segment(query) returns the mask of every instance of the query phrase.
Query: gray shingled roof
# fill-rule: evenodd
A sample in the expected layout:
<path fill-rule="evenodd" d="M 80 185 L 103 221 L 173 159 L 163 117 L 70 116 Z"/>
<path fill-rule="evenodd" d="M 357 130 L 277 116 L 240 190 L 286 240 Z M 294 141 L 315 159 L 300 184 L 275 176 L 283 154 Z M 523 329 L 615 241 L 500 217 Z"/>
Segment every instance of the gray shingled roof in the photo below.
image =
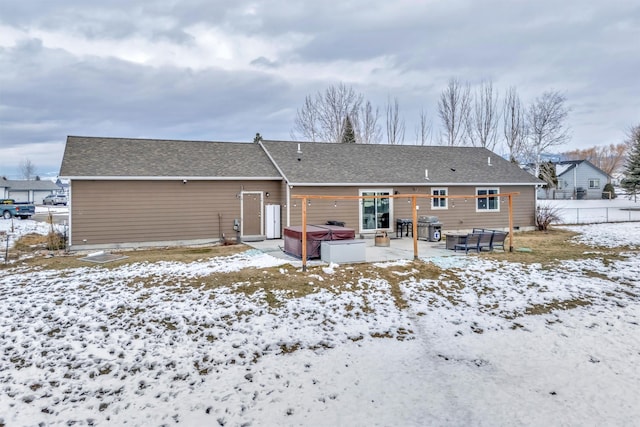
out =
<path fill-rule="evenodd" d="M 39 191 L 54 191 L 61 190 L 61 187 L 58 186 L 53 182 L 49 180 L 4 180 L 4 179 L 0 181 L 0 187 L 5 187 L 11 190 L 16 191 L 26 191 L 30 190 Z"/>
<path fill-rule="evenodd" d="M 599 168 L 589 161 L 585 159 L 581 160 L 567 160 L 558 162 L 554 162 L 554 163 L 558 169 L 558 166 L 563 166 L 565 167 L 562 173 L 558 173 L 558 175 L 562 175 L 575 168 L 582 164 L 588 165 L 593 169 L 604 175 L 609 176 L 606 172 Z"/>
<path fill-rule="evenodd" d="M 533 185 L 542 183 L 537 178 L 501 157 L 484 148 L 468 147 L 390 145 L 370 145 L 308 142 L 262 141 L 263 145 L 283 173 L 290 184 L 394 184 L 485 184 L 522 184 Z M 425 180 L 425 169 L 428 169 L 429 180 Z M 297 154 L 299 143 L 302 154 Z M 492 165 L 487 165 L 490 157 Z"/>
<path fill-rule="evenodd" d="M 165 140 L 68 136 L 60 173 L 64 177 L 167 177 L 278 178 L 280 175 L 258 144 L 247 143 Z"/>
<path fill-rule="evenodd" d="M 261 145 L 252 143 L 166 140 L 84 137 L 68 136 L 60 174 L 65 177 L 154 177 L 255 178 L 279 179 L 281 172 L 291 185 L 409 184 L 414 185 L 427 184 L 540 184 L 539 180 L 519 167 L 483 148 L 431 146 L 342 144 L 281 141 L 262 141 Z M 425 180 L 425 168 L 428 172 L 429 180 Z M 298 155 L 298 145 L 302 151 Z"/>

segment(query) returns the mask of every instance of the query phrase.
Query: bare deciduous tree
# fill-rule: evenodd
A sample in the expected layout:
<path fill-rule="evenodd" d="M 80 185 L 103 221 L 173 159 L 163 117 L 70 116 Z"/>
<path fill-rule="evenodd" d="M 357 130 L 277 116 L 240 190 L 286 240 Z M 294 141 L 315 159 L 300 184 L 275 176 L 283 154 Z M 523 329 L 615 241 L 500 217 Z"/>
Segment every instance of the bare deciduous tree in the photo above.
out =
<path fill-rule="evenodd" d="M 509 160 L 513 163 L 517 163 L 522 156 L 528 135 L 525 113 L 520 101 L 517 91 L 515 87 L 511 87 L 506 93 L 503 106 L 503 130 L 506 144 L 509 151 Z"/>
<path fill-rule="evenodd" d="M 473 102 L 468 115 L 467 130 L 469 140 L 472 146 L 483 147 L 493 151 L 497 141 L 497 127 L 500 115 L 498 107 L 498 94 L 494 89 L 491 81 L 483 81 L 474 95 Z"/>
<path fill-rule="evenodd" d="M 35 178 L 36 176 L 36 168 L 34 164 L 32 163 L 30 159 L 26 158 L 20 162 L 19 167 L 20 173 L 22 178 L 26 180 L 30 180 Z"/>
<path fill-rule="evenodd" d="M 470 105 L 470 88 L 468 83 L 461 84 L 457 79 L 453 78 L 449 80 L 447 87 L 441 93 L 438 103 L 438 113 L 442 123 L 442 132 L 441 136 L 445 145 L 453 146 L 462 144 L 464 140 L 466 124 L 468 120 Z"/>
<path fill-rule="evenodd" d="M 389 97 L 387 104 L 386 113 L 386 127 L 387 143 L 394 145 L 401 144 L 404 142 L 405 126 L 404 119 L 401 119 L 399 113 L 399 104 L 397 98 L 394 98 L 393 103 Z"/>
<path fill-rule="evenodd" d="M 343 128 L 347 115 L 356 118 L 363 102 L 363 95 L 355 92 L 353 88 L 341 83 L 336 86 L 332 85 L 323 92 L 318 92 L 315 97 L 307 96 L 302 108 L 297 111 L 293 130 L 291 134 L 292 138 L 302 137 L 312 141 L 339 142 L 344 132 Z"/>
<path fill-rule="evenodd" d="M 370 102 L 368 101 L 363 104 L 358 112 L 357 116 L 353 118 L 352 122 L 356 136 L 356 141 L 363 144 L 379 144 L 382 138 L 380 126 L 378 125 L 379 111 L 376 107 L 375 111 Z"/>
<path fill-rule="evenodd" d="M 613 175 L 616 171 L 622 168 L 627 150 L 627 143 L 621 143 L 617 144 L 612 144 L 601 146 L 595 146 L 584 149 L 575 149 L 562 154 L 569 160 L 587 160 L 595 166 L 610 175 Z"/>
<path fill-rule="evenodd" d="M 310 96 L 306 95 L 303 107 L 297 111 L 294 127 L 294 129 L 291 133 L 292 139 L 297 140 L 296 136 L 298 135 L 311 141 L 317 141 L 321 139 L 319 127 L 318 112 L 316 108 L 314 99 Z"/>
<path fill-rule="evenodd" d="M 416 128 L 416 144 L 422 146 L 431 144 L 432 136 L 432 123 L 430 119 L 428 119 L 426 111 L 423 109 L 421 109 L 419 118 L 419 122 Z"/>
<path fill-rule="evenodd" d="M 554 189 L 558 188 L 558 180 L 556 170 L 556 165 L 552 162 L 545 162 L 540 164 L 540 171 L 538 177 L 540 179 L 546 183 L 543 187 L 544 187 L 547 194 L 547 198 L 549 198 L 549 193 Z"/>
<path fill-rule="evenodd" d="M 561 145 L 569 141 L 570 137 L 565 123 L 569 110 L 565 105 L 566 97 L 557 91 L 548 91 L 539 97 L 531 104 L 527 113 L 527 119 L 529 132 L 528 151 L 529 155 L 535 166 L 535 175 L 539 175 L 539 168 L 541 161 L 541 154 L 546 150 L 552 147 Z"/>

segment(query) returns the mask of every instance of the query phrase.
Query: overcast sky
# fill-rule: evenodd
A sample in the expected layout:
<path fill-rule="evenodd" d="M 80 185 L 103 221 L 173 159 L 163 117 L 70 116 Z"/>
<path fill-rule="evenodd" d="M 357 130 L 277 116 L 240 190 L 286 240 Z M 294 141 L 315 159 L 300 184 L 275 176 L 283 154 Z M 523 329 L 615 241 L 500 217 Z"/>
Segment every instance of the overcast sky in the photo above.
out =
<path fill-rule="evenodd" d="M 306 96 L 343 81 L 384 111 L 388 97 L 396 97 L 406 125 L 405 143 L 415 143 L 415 130 L 422 107 L 432 119 L 436 137 L 438 128 L 437 99 L 451 77 L 474 84 L 489 79 L 500 92 L 514 85 L 526 104 L 548 90 L 558 90 L 567 97 L 572 142 L 559 150 L 622 142 L 630 126 L 640 123 L 640 3 L 636 0 L 539 0 L 535 1 L 495 0 L 393 0 L 252 1 L 240 0 L 103 0 L 96 2 L 83 0 L 29 1 L 0 0 L 0 174 L 18 178 L 16 165 L 28 158 L 41 176 L 57 176 L 67 135 L 234 141 L 251 141 L 258 131 L 266 139 L 289 139 L 295 116 Z"/>

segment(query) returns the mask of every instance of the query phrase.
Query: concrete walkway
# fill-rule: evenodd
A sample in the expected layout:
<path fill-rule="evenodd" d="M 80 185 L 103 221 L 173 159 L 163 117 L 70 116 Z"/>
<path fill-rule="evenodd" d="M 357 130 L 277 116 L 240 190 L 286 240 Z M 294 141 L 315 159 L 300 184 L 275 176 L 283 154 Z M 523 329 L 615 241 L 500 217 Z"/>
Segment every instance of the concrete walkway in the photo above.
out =
<path fill-rule="evenodd" d="M 389 247 L 379 246 L 375 246 L 375 242 L 374 238 L 367 238 L 363 239 L 366 244 L 366 262 L 379 262 L 403 260 L 414 260 L 413 238 L 409 237 L 403 238 L 391 238 Z M 294 265 L 301 265 L 301 259 L 290 255 L 284 252 L 284 239 L 274 239 L 256 242 L 242 242 L 245 244 L 277 258 L 288 260 Z M 466 256 L 463 251 L 456 252 L 446 249 L 444 241 L 438 242 L 429 242 L 418 239 L 418 258 L 434 258 L 460 256 Z M 307 265 L 321 265 L 326 264 L 319 259 L 308 260 Z"/>

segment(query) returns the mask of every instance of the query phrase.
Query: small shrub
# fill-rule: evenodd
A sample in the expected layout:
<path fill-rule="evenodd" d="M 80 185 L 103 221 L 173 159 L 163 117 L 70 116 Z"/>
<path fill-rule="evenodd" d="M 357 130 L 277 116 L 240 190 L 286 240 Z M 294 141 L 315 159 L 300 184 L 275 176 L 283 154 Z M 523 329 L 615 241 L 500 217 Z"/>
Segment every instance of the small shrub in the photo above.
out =
<path fill-rule="evenodd" d="M 538 207 L 536 213 L 536 225 L 539 231 L 547 231 L 549 226 L 552 222 L 556 222 L 560 220 L 559 212 L 557 208 L 549 207 Z"/>
<path fill-rule="evenodd" d="M 602 197 L 604 199 L 614 199 L 617 197 L 614 186 L 610 183 L 608 183 L 604 186 L 603 190 Z"/>
<path fill-rule="evenodd" d="M 30 233 L 22 236 L 15 242 L 14 247 L 17 250 L 23 252 L 33 252 L 42 249 L 53 250 L 66 249 L 66 237 L 61 233 L 53 231 L 46 235 L 42 235 L 34 233 Z"/>
<path fill-rule="evenodd" d="M 46 248 L 49 250 L 55 250 L 66 249 L 66 240 L 65 236 L 61 233 L 57 232 L 50 232 L 47 236 Z"/>
<path fill-rule="evenodd" d="M 19 237 L 14 244 L 14 248 L 19 251 L 24 252 L 32 252 L 42 248 L 45 243 L 46 243 L 47 237 L 43 235 L 35 233 L 29 233 Z"/>

